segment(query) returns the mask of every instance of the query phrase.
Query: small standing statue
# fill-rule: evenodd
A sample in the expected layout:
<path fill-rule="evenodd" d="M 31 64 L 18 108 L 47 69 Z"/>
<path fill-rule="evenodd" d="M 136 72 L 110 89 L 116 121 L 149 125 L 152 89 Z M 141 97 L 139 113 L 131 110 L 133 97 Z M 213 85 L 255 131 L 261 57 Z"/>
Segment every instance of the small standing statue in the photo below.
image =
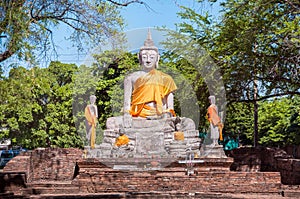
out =
<path fill-rule="evenodd" d="M 218 114 L 218 108 L 215 104 L 215 96 L 209 96 L 209 98 L 208 98 L 211 105 L 208 107 L 207 114 L 207 118 L 210 123 L 211 136 L 212 142 L 213 140 L 212 146 L 217 146 L 218 144 L 218 139 L 223 140 L 222 133 L 223 123 L 222 125 L 221 119 Z"/>
<path fill-rule="evenodd" d="M 96 130 L 96 126 L 97 122 L 98 114 L 97 106 L 95 104 L 96 100 L 96 96 L 95 95 L 91 95 L 90 98 L 90 103 L 92 104 L 87 105 L 85 109 L 86 127 L 86 137 L 87 139 L 90 143 L 91 148 L 93 149 L 95 148 Z"/>

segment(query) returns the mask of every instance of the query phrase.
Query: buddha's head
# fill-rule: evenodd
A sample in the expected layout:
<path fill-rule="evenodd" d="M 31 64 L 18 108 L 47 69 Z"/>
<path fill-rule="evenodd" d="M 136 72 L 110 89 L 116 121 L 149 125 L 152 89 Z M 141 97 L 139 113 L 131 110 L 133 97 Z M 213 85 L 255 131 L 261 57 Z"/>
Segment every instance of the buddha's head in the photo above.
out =
<path fill-rule="evenodd" d="M 95 95 L 91 95 L 90 98 L 91 105 L 92 103 L 93 105 L 96 101 L 96 96 Z"/>
<path fill-rule="evenodd" d="M 210 96 L 208 97 L 210 104 L 215 104 L 215 96 Z"/>
<path fill-rule="evenodd" d="M 144 70 L 150 71 L 151 70 L 158 67 L 159 57 L 158 49 L 154 44 L 153 39 L 152 41 L 150 30 L 148 32 L 147 38 L 144 43 L 144 46 L 141 47 L 138 56 L 140 64 L 143 66 Z"/>

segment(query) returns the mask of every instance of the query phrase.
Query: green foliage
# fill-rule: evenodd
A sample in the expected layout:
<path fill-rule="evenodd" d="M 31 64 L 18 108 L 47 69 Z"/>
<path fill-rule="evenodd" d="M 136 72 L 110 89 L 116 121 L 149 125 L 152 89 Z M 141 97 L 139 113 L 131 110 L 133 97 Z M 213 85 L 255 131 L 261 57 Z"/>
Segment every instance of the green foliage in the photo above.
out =
<path fill-rule="evenodd" d="M 213 78 L 225 82 L 227 108 L 226 121 L 224 130 L 228 132 L 240 132 L 246 144 L 251 143 L 254 126 L 250 123 L 255 121 L 252 118 L 254 114 L 251 110 L 253 101 L 262 101 L 266 99 L 272 99 L 277 96 L 284 96 L 288 95 L 293 96 L 300 94 L 299 57 L 299 2 L 294 0 L 272 2 L 265 0 L 260 1 L 230 0 L 220 2 L 223 7 L 223 15 L 221 20 L 215 20 L 207 13 L 201 14 L 190 8 L 182 7 L 182 12 L 178 14 L 184 21 L 177 25 L 178 29 L 177 34 L 170 32 L 169 46 L 176 51 L 180 46 L 184 46 L 190 54 L 196 54 L 199 60 L 204 58 L 197 51 L 193 52 L 189 49 L 189 43 L 193 43 L 193 46 L 199 45 L 205 49 L 214 62 L 219 67 L 222 78 Z M 289 112 L 275 112 L 271 120 L 259 108 L 259 133 L 261 137 L 260 143 L 266 145 L 282 145 L 284 142 L 289 143 L 298 143 L 297 134 L 295 130 L 298 126 L 296 113 L 293 114 L 293 125 L 291 124 Z M 210 91 L 210 85 L 216 85 L 214 81 L 209 81 L 205 81 Z M 192 61 L 192 65 L 201 65 L 200 61 Z M 204 104 L 203 99 L 198 98 L 200 104 Z M 287 111 L 288 106 L 282 106 L 281 108 Z M 182 37 L 190 38 L 188 39 L 184 43 Z M 272 128 L 264 123 L 272 123 Z M 206 73 L 211 80 L 211 73 Z M 278 123 L 273 123 L 277 116 Z M 262 106 L 266 106 L 265 102 L 261 102 Z M 255 84 L 259 85 L 256 90 Z M 294 138 L 293 142 L 289 135 Z M 216 89 L 216 94 L 220 91 Z M 250 104 L 240 104 L 245 102 Z M 254 95 L 258 94 L 257 99 Z"/>
<path fill-rule="evenodd" d="M 300 122 L 299 118 L 300 112 L 299 107 L 299 97 L 295 97 L 291 98 L 281 98 L 273 100 L 261 102 L 259 104 L 258 114 L 259 116 L 258 124 L 259 130 L 259 144 L 266 146 L 282 146 L 292 144 L 299 145 L 300 141 Z M 233 137 L 239 136 L 240 141 L 242 145 L 251 145 L 253 142 L 253 111 L 252 104 L 247 104 L 239 102 L 240 103 L 234 103 L 229 106 L 227 110 L 227 115 L 225 123 L 224 134 Z"/>
<path fill-rule="evenodd" d="M 64 147 L 82 147 L 82 142 L 76 131 L 73 119 L 72 110 L 73 84 L 72 77 L 77 69 L 76 65 L 70 64 L 62 64 L 58 62 L 52 62 L 48 68 L 33 68 L 29 70 L 22 67 L 18 67 L 10 71 L 9 77 L 1 81 L 1 85 L 7 85 L 2 90 L 0 110 L 2 114 L 0 121 L 1 127 L 8 130 L 5 136 L 17 141 L 15 144 L 19 144 L 26 148 L 47 147 L 51 146 Z"/>
<path fill-rule="evenodd" d="M 259 108 L 259 122 L 260 144 L 270 146 L 281 146 L 287 144 L 300 144 L 300 126 L 299 119 L 297 122 L 297 118 L 299 115 L 299 99 L 300 98 L 296 97 L 292 99 L 285 98 L 277 99 L 273 101 L 267 102 L 262 103 Z"/>
<path fill-rule="evenodd" d="M 273 3 L 265 0 L 261 1 L 227 0 L 221 4 L 224 8 L 222 21 L 213 21 L 210 16 L 206 13 L 202 15 L 191 9 L 183 7 L 183 11 L 179 15 L 185 22 L 178 24 L 179 32 L 187 35 L 208 51 L 210 55 L 220 67 L 227 91 L 226 95 L 230 103 L 234 101 L 252 101 L 254 92 L 253 87 L 255 79 L 259 82 L 259 92 L 261 100 L 276 96 L 282 96 L 288 94 L 299 94 L 299 77 L 298 73 L 299 59 L 299 10 L 299 3 L 296 1 Z"/>
<path fill-rule="evenodd" d="M 252 104 L 238 103 L 234 103 L 227 107 L 226 114 L 225 125 L 223 130 L 224 136 L 237 137 L 239 137 L 241 145 L 252 145 L 253 141 L 253 106 Z"/>
<path fill-rule="evenodd" d="M 98 79 L 96 91 L 98 109 L 99 117 L 99 121 L 101 128 L 105 128 L 105 124 L 108 117 L 121 115 L 122 112 L 124 92 L 123 90 L 124 86 L 123 83 L 125 75 L 139 68 L 138 60 L 136 54 L 127 53 L 116 51 L 106 51 L 101 54 L 95 56 L 97 61 L 97 65 L 102 66 L 98 72 L 102 78 Z"/>
<path fill-rule="evenodd" d="M 64 25 L 68 28 L 69 35 L 67 37 L 72 43 L 80 49 L 83 49 L 83 46 L 98 44 L 107 38 L 114 35 L 122 29 L 123 25 L 123 20 L 119 13 L 118 5 L 112 1 L 92 1 L 80 0 L 74 1 L 70 0 L 60 1 L 35 1 L 23 0 L 9 1 L 5 0 L 0 2 L 0 10 L 1 14 L 0 21 L 0 35 L 6 37 L 3 41 L 2 46 L 3 50 L 0 54 L 0 63 L 15 54 L 19 59 L 32 62 L 37 58 L 36 55 L 41 55 L 46 54 L 49 49 L 56 45 L 53 42 L 53 37 L 56 31 L 57 27 Z"/>

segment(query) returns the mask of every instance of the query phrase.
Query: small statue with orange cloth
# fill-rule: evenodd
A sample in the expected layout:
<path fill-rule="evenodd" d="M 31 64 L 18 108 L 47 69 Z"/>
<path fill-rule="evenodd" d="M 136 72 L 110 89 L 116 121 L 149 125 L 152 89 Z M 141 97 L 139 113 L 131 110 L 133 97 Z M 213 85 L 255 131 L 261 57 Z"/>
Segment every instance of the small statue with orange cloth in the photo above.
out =
<path fill-rule="evenodd" d="M 93 149 L 95 148 L 96 132 L 96 126 L 97 122 L 98 114 L 97 106 L 95 104 L 96 100 L 96 96 L 95 95 L 91 95 L 90 98 L 90 103 L 92 104 L 87 105 L 85 109 L 85 113 L 86 123 L 85 121 L 86 127 L 86 137 L 87 139 L 90 143 L 91 148 Z"/>
<path fill-rule="evenodd" d="M 221 119 L 218 114 L 218 108 L 215 104 L 215 96 L 209 96 L 209 98 L 208 98 L 211 105 L 208 107 L 206 117 L 207 115 L 207 118 L 210 123 L 211 138 L 213 142 L 212 145 L 213 146 L 219 145 L 218 144 L 218 139 L 223 140 L 222 133 L 223 125 Z"/>

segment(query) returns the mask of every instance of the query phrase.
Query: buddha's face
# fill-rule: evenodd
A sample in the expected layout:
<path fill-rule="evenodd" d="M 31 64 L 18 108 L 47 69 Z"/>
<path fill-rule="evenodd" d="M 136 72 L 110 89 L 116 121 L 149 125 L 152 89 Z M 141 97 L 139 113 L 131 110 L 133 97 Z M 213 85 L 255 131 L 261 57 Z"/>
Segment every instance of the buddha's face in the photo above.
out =
<path fill-rule="evenodd" d="M 140 59 L 141 65 L 145 68 L 143 69 L 149 70 L 153 69 L 157 66 L 159 58 L 159 57 L 158 53 L 154 50 L 142 50 L 140 53 Z"/>
<path fill-rule="evenodd" d="M 91 96 L 90 99 L 91 104 L 95 104 L 96 98 L 97 97 Z"/>

